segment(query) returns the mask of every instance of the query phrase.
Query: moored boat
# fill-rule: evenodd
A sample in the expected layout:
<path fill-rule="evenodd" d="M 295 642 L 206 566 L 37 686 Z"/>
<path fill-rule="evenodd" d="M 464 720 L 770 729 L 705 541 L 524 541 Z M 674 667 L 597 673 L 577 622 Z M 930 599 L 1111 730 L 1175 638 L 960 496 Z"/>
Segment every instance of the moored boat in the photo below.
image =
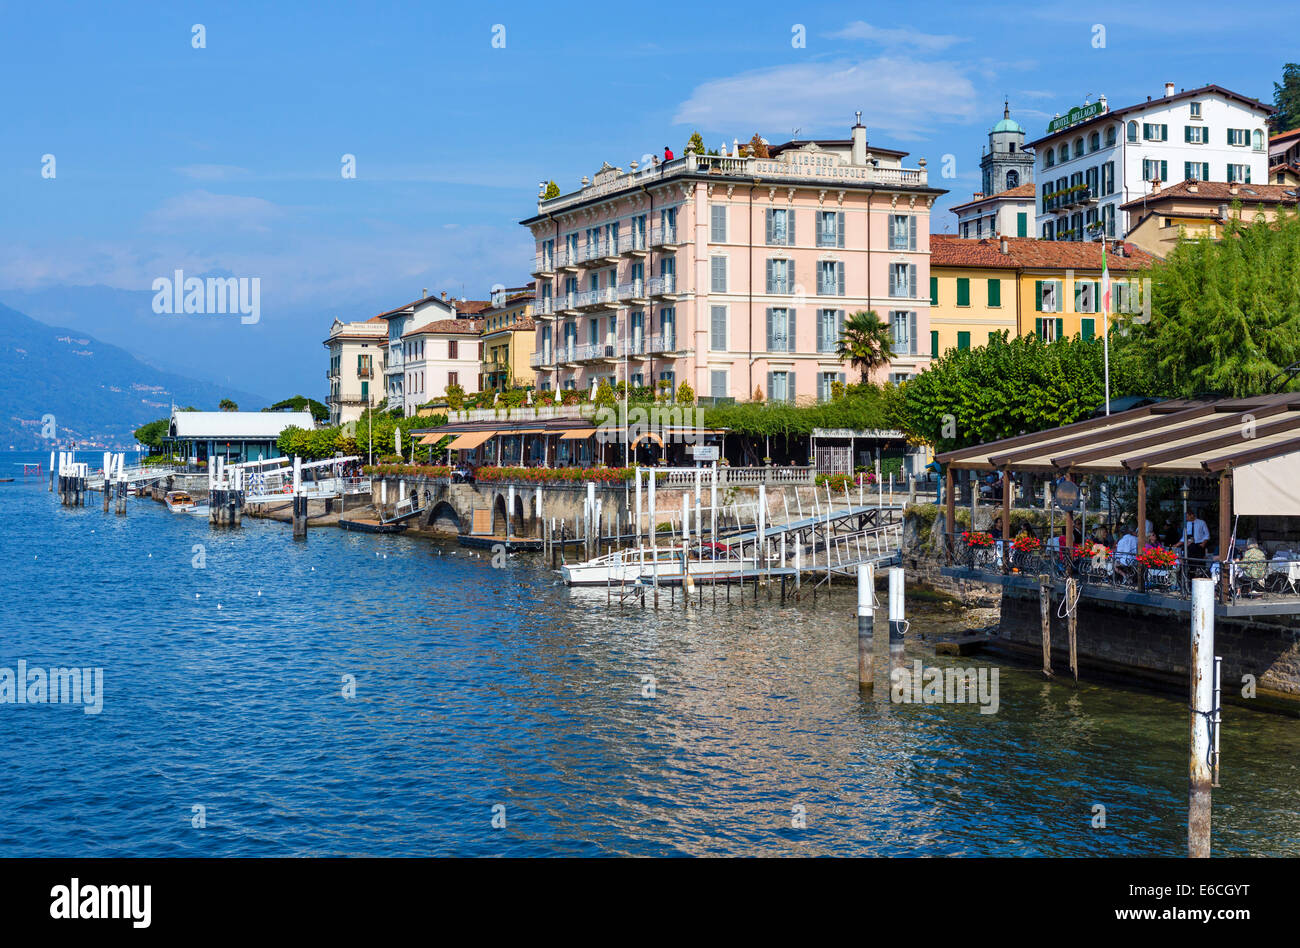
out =
<path fill-rule="evenodd" d="M 560 571 L 565 583 L 572 586 L 624 585 L 640 583 L 678 584 L 684 581 L 686 570 L 693 582 L 728 582 L 739 578 L 748 571 L 752 571 L 757 567 L 752 559 L 743 559 L 737 551 L 722 544 L 705 544 L 691 549 L 684 559 L 682 547 L 644 548 L 623 550 L 602 555 L 586 561 L 562 566 Z"/>
<path fill-rule="evenodd" d="M 165 502 L 168 509 L 174 513 L 183 513 L 188 511 L 194 507 L 196 503 L 190 495 L 184 491 L 177 490 L 169 491 L 165 496 Z"/>

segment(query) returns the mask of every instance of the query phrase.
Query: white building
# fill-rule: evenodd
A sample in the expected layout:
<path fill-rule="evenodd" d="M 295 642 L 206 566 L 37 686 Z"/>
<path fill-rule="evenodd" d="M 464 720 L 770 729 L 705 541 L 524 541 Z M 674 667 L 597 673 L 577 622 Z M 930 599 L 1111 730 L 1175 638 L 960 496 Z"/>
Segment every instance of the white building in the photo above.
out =
<path fill-rule="evenodd" d="M 1044 239 L 1084 240 L 1124 235 L 1133 223 L 1120 205 L 1148 194 L 1159 185 L 1188 180 L 1266 183 L 1269 159 L 1266 120 L 1273 109 L 1259 101 L 1214 85 L 1176 92 L 1174 83 L 1165 83 L 1164 96 L 1112 111 L 1104 96 L 1097 102 L 1077 107 L 1049 122 L 1048 134 L 1026 145 L 1035 152 L 1037 232 Z"/>
<path fill-rule="evenodd" d="M 403 367 L 403 409 L 406 416 L 415 415 L 419 406 L 435 398 L 443 398 L 449 385 L 458 384 L 467 393 L 479 392 L 483 320 L 454 318 L 435 320 L 408 331 L 401 336 L 399 349 Z"/>
<path fill-rule="evenodd" d="M 1034 184 L 1030 182 L 992 195 L 976 194 L 973 200 L 951 208 L 958 218 L 957 236 L 973 239 L 1002 236 L 1027 237 L 1032 235 L 1036 213 Z"/>
<path fill-rule="evenodd" d="M 336 318 L 324 343 L 329 353 L 329 367 L 327 371 L 329 390 L 326 403 L 330 412 L 329 425 L 336 426 L 360 419 L 366 407 L 377 405 L 384 397 L 382 372 L 389 328 L 379 316 L 366 321 L 346 323 Z"/>
<path fill-rule="evenodd" d="M 404 334 L 414 327 L 440 319 L 454 318 L 456 314 L 455 300 L 447 300 L 445 291 L 440 297 L 427 295 L 427 290 L 421 299 L 381 314 L 377 318 L 387 323 L 387 344 L 384 371 L 383 397 L 387 398 L 389 407 L 394 407 L 405 404 L 404 382 L 406 373 L 404 358 L 405 349 L 402 342 Z"/>

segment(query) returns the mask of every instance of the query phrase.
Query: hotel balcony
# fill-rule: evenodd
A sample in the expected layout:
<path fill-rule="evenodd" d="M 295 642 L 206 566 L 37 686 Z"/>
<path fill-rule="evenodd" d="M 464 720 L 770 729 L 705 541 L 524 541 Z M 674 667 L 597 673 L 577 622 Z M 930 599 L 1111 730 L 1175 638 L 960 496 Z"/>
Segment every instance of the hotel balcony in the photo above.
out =
<path fill-rule="evenodd" d="M 652 229 L 650 248 L 655 249 L 674 250 L 678 247 L 677 227 L 673 226 L 657 226 Z"/>
<path fill-rule="evenodd" d="M 618 240 L 618 251 L 621 256 L 643 256 L 649 251 L 645 233 L 621 234 Z"/>
<path fill-rule="evenodd" d="M 555 262 L 556 254 L 553 252 L 549 253 L 540 253 L 536 254 L 534 270 L 530 271 L 535 278 L 547 278 L 553 276 L 555 271 Z"/>
<path fill-rule="evenodd" d="M 645 305 L 648 301 L 645 282 L 642 278 L 618 285 L 618 300 L 630 302 L 635 305 Z"/>
<path fill-rule="evenodd" d="M 486 375 L 493 375 L 501 373 L 508 373 L 510 370 L 510 365 L 508 361 L 498 360 L 485 360 L 481 362 L 481 372 Z"/>
<path fill-rule="evenodd" d="M 679 345 L 675 332 L 667 334 L 654 334 L 649 336 L 633 337 L 628 346 L 628 357 L 642 359 L 660 355 L 672 355 L 685 354 L 687 350 Z"/>
<path fill-rule="evenodd" d="M 598 309 L 618 309 L 618 291 L 613 287 L 604 287 L 599 289 L 583 291 L 577 294 L 577 302 L 578 308 L 587 310 Z"/>
<path fill-rule="evenodd" d="M 535 301 L 533 315 L 535 319 L 550 320 L 556 318 L 556 310 L 554 298 L 544 296 L 539 298 Z"/>
<path fill-rule="evenodd" d="M 582 294 L 578 293 L 568 293 L 559 297 L 557 301 L 557 312 L 561 315 L 580 315 L 579 299 Z"/>
<path fill-rule="evenodd" d="M 598 265 L 607 255 L 606 251 L 607 241 L 602 237 L 595 240 L 589 240 L 581 247 L 579 263 L 588 266 Z"/>
<path fill-rule="evenodd" d="M 557 363 L 548 348 L 543 350 L 535 352 L 530 356 L 530 367 L 535 369 L 552 367 Z"/>
<path fill-rule="evenodd" d="M 566 248 L 555 251 L 555 266 L 557 270 L 575 272 L 581 269 L 581 263 L 582 253 L 581 249 L 577 249 L 571 250 Z"/>
<path fill-rule="evenodd" d="M 649 295 L 652 297 L 675 297 L 679 291 L 676 284 L 675 278 L 675 274 L 669 274 L 658 277 L 654 277 L 649 280 Z"/>

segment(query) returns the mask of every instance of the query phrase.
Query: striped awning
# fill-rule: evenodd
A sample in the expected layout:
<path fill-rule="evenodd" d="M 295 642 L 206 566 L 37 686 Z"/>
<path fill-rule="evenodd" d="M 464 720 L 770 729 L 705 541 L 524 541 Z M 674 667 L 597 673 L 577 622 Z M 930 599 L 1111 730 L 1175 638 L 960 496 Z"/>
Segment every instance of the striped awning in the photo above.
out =
<path fill-rule="evenodd" d="M 449 444 L 449 449 L 464 450 L 468 450 L 476 448 L 494 436 L 496 431 L 481 431 L 462 434 Z"/>

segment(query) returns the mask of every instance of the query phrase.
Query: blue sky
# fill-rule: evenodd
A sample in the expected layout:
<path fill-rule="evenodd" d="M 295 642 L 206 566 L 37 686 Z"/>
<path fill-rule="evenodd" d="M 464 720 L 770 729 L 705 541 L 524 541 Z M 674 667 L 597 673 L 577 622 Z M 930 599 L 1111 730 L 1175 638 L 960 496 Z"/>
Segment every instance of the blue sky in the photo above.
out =
<path fill-rule="evenodd" d="M 157 275 L 223 272 L 262 279 L 262 323 L 168 327 L 177 348 L 196 348 L 214 339 L 258 353 L 208 373 L 272 395 L 290 388 L 322 396 L 325 334 L 331 318 L 358 319 L 414 298 L 425 287 L 483 298 L 491 284 L 524 282 L 533 245 L 517 221 L 533 211 L 538 181 L 554 178 L 567 192 L 606 160 L 621 166 L 668 143 L 677 151 L 696 128 L 711 147 L 734 138 L 844 137 L 855 109 L 862 109 L 870 141 L 928 158 L 934 182 L 953 191 L 938 207 L 933 230 L 952 229 L 947 209 L 977 188 L 980 147 L 1007 94 L 1014 114 L 1036 135 L 1053 114 L 1104 92 L 1117 107 L 1160 92 L 1166 79 L 1184 88 L 1212 81 L 1271 102 L 1272 84 L 1295 51 L 1288 6 L 1257 4 L 1238 17 L 1217 4 L 1050 3 L 1031 5 L 792 3 L 707 4 L 664 2 L 620 4 L 180 3 L 0 3 L 0 78 L 7 93 L 0 159 L 0 291 L 99 285 L 144 293 Z M 127 326 L 103 325 L 100 337 L 130 347 L 151 329 L 143 317 Z M 938 177 L 944 154 L 956 155 L 956 178 Z M 356 155 L 356 179 L 339 174 L 343 154 Z M 57 177 L 40 177 L 44 154 L 55 155 Z M 206 27 L 206 49 L 192 48 L 192 25 Z M 492 47 L 496 24 L 505 26 L 505 48 Z M 1094 24 L 1105 27 L 1105 48 L 1093 46 Z M 795 25 L 805 27 L 806 47 L 791 44 Z"/>

